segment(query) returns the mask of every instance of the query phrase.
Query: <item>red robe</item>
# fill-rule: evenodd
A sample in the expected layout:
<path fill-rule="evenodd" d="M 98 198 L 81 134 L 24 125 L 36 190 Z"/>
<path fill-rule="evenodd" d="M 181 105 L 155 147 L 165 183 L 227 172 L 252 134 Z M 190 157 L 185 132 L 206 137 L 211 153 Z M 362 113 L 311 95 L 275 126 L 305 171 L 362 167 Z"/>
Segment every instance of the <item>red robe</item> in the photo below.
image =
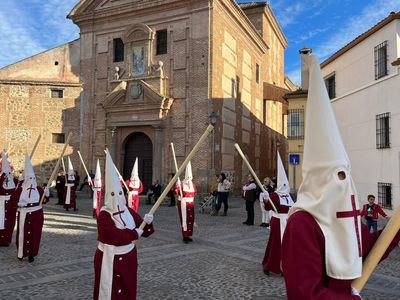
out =
<path fill-rule="evenodd" d="M 178 212 L 180 220 L 182 235 L 185 238 L 191 237 L 193 234 L 193 228 L 195 220 L 195 205 L 194 201 L 186 203 L 186 224 L 187 230 L 185 230 L 184 231 L 182 214 L 181 207 L 180 192 L 178 186 L 175 190 L 175 192 L 178 196 Z M 194 192 L 186 192 L 182 190 L 183 199 L 184 198 L 192 198 L 194 199 L 197 192 L 197 189 L 195 184 L 193 182 L 193 186 Z M 181 187 L 183 187 L 183 182 L 181 182 Z"/>
<path fill-rule="evenodd" d="M 13 205 L 11 199 L 4 201 L 4 229 L 0 230 L 0 246 L 8 246 L 11 244 L 13 232 L 15 226 L 16 218 L 16 213 L 17 209 L 15 205 Z M 16 189 L 5 190 L 3 187 L 3 183 L 5 179 L 5 174 L 0 175 L 0 196 L 10 197 L 15 190 Z"/>
<path fill-rule="evenodd" d="M 137 285 L 137 252 L 136 247 L 130 252 L 122 255 L 115 255 L 114 260 L 112 291 L 112 300 L 124 300 L 128 299 L 132 300 L 136 299 Z M 98 241 L 109 245 L 120 246 L 128 245 L 139 238 L 135 230 L 125 229 L 118 229 L 108 212 L 104 211 L 101 211 L 97 222 L 98 230 Z M 99 296 L 100 279 L 103 254 L 101 250 L 97 249 L 95 254 L 94 263 L 95 274 L 94 295 L 93 299 L 97 300 Z M 142 222 L 142 218 L 136 213 L 130 209 L 129 210 L 133 217 L 137 228 L 139 227 Z M 143 237 L 148 237 L 154 232 L 153 225 L 146 225 L 144 229 Z"/>
<path fill-rule="evenodd" d="M 42 208 L 38 210 L 33 212 L 27 212 L 24 225 L 23 253 L 23 257 L 27 257 L 30 256 L 34 257 L 38 255 L 41 240 L 42 230 L 44 219 L 43 210 Z M 22 187 L 19 187 L 12 196 L 12 201 L 15 206 L 17 206 L 22 191 Z M 21 212 L 18 212 L 17 222 L 18 220 L 16 241 L 17 251 L 19 246 L 19 231 L 20 225 Z M 44 192 L 42 188 L 38 186 L 37 189 L 41 198 Z M 29 207 L 36 207 L 40 204 L 38 203 L 29 204 L 28 208 Z"/>
<path fill-rule="evenodd" d="M 281 274 L 281 236 L 280 219 L 272 216 L 270 223 L 270 233 L 264 257 L 262 263 L 264 271 L 270 271 L 277 274 Z M 290 207 L 282 205 L 281 206 L 279 196 L 274 192 L 270 194 L 270 198 L 274 204 L 277 209 L 278 213 L 283 214 L 287 214 Z M 269 211 L 273 210 L 272 206 L 268 200 L 264 205 L 265 209 Z"/>
<path fill-rule="evenodd" d="M 76 192 L 77 188 L 76 185 L 72 186 L 71 189 L 70 203 L 69 205 L 65 204 L 67 192 L 67 186 L 64 187 L 64 207 L 65 209 L 76 208 Z M 75 183 L 69 181 L 66 183 Z"/>
<path fill-rule="evenodd" d="M 129 192 L 133 192 L 131 191 L 137 192 L 136 196 L 135 194 L 131 195 L 132 204 L 133 205 L 129 207 L 131 208 L 136 212 L 138 212 L 138 209 L 140 201 L 140 196 L 138 196 L 142 193 L 143 189 L 143 185 L 141 181 L 140 182 L 139 188 L 133 188 L 130 186 L 131 180 L 129 179 L 125 182 L 129 189 L 129 190 L 126 196 L 127 200 L 127 206 L 129 206 L 129 196 L 130 198 Z"/>
<path fill-rule="evenodd" d="M 328 277 L 326 273 L 325 264 L 325 238 L 318 224 L 312 216 L 306 212 L 301 211 L 295 213 L 289 218 L 282 243 L 282 265 L 284 273 L 288 299 L 301 300 L 325 299 L 323 300 L 361 299 L 357 296 L 351 296 L 351 284 L 352 280 L 340 280 Z M 367 256 L 370 250 L 377 239 L 380 233 L 369 233 L 366 226 L 362 225 L 362 235 L 363 257 Z M 382 259 L 386 258 L 392 250 L 396 247 L 400 240 L 400 231 L 394 239 Z"/>

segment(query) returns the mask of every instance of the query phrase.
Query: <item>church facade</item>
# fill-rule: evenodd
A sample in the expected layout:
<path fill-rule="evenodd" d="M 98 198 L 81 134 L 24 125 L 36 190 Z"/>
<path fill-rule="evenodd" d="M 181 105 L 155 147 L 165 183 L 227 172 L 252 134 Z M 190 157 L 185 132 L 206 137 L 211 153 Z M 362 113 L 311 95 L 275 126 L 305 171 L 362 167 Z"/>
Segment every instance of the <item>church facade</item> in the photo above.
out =
<path fill-rule="evenodd" d="M 175 172 L 169 143 L 174 142 L 178 163 L 182 162 L 210 122 L 215 123 L 215 129 L 192 162 L 195 177 L 199 187 L 205 191 L 215 173 L 225 171 L 238 187 L 248 172 L 236 152 L 233 143 L 238 142 L 261 176 L 273 176 L 276 168 L 276 150 L 281 151 L 282 157 L 286 157 L 286 126 L 287 102 L 282 96 L 288 92 L 287 80 L 284 75 L 284 52 L 287 42 L 271 9 L 266 3 L 254 3 L 238 4 L 232 0 L 198 0 L 194 1 L 172 0 L 82 0 L 67 16 L 80 28 L 78 81 L 75 103 L 63 109 L 62 126 L 59 131 L 65 133 L 71 130 L 74 135 L 68 155 L 79 149 L 88 165 L 92 170 L 97 159 L 104 163 L 104 148 L 108 148 L 123 176 L 128 177 L 136 157 L 139 157 L 139 171 L 146 190 L 154 180 L 166 181 Z M 43 164 L 51 160 L 45 151 L 38 153 L 37 159 Z M 30 143 L 34 143 L 36 137 L 32 133 Z M 52 128 L 42 128 L 42 133 L 48 132 Z M 74 162 L 78 163 L 76 155 L 72 155 Z"/>

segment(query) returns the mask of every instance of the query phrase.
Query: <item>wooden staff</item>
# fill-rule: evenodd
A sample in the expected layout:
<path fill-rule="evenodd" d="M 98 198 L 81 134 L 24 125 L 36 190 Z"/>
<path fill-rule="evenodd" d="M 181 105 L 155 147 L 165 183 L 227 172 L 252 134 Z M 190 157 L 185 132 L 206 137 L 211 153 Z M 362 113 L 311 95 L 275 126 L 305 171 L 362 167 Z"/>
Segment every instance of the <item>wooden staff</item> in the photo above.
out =
<path fill-rule="evenodd" d="M 71 131 L 68 135 L 67 139 L 64 146 L 60 156 L 59 157 L 59 158 L 48 182 L 47 185 L 49 187 L 56 177 L 56 175 L 59 169 L 61 161 L 67 148 L 69 143 L 72 136 L 72 135 Z M 40 201 L 40 205 L 42 205 L 44 198 L 44 192 L 43 194 Z"/>
<path fill-rule="evenodd" d="M 83 159 L 81 154 L 79 150 L 77 152 L 81 161 L 82 164 L 87 175 L 88 179 L 88 183 L 91 183 L 92 185 L 92 181 L 90 175 L 91 174 L 89 174 Z"/>
<path fill-rule="evenodd" d="M 371 275 L 383 256 L 396 235 L 400 229 L 400 206 L 395 212 L 380 235 L 378 239 L 375 243 L 365 261 L 362 268 L 362 276 L 356 279 L 352 282 L 352 287 L 361 292 L 368 280 Z"/>
<path fill-rule="evenodd" d="M 241 149 L 239 145 L 237 143 L 234 145 L 239 154 L 242 158 L 246 165 L 248 169 L 252 175 L 260 189 L 261 189 L 263 193 L 265 193 L 267 192 L 259 179 L 248 161 Z M 268 198 L 268 200 L 270 203 L 275 213 L 278 214 L 278 212 L 274 204 L 270 198 Z"/>
<path fill-rule="evenodd" d="M 179 176 L 185 169 L 190 160 L 192 159 L 204 142 L 208 136 L 212 131 L 214 127 L 210 124 L 197 143 L 189 154 L 176 173 L 164 190 L 150 211 L 149 214 L 154 214 L 163 201 L 166 196 L 170 190 L 177 180 Z M 143 221 L 140 226 L 140 229 L 142 229 L 142 231 L 145 226 L 147 224 Z"/>
<path fill-rule="evenodd" d="M 175 172 L 177 172 L 179 170 L 176 157 L 175 152 L 174 145 L 171 141 L 171 145 L 170 143 L 173 158 L 175 167 Z M 181 199 L 183 199 L 183 195 L 181 185 L 179 188 Z M 179 177 L 178 175 L 178 179 L 179 183 L 181 182 Z"/>
<path fill-rule="evenodd" d="M 30 159 L 32 160 L 32 158 L 37 148 L 42 136 L 41 135 L 40 133 L 33 148 L 30 155 Z"/>
<path fill-rule="evenodd" d="M 120 173 L 118 169 L 115 164 L 114 162 L 113 164 L 118 176 L 119 176 L 119 178 L 122 182 L 127 191 L 127 193 L 129 193 L 129 189 L 126 183 Z M 105 150 L 104 151 L 107 155 L 107 150 Z"/>

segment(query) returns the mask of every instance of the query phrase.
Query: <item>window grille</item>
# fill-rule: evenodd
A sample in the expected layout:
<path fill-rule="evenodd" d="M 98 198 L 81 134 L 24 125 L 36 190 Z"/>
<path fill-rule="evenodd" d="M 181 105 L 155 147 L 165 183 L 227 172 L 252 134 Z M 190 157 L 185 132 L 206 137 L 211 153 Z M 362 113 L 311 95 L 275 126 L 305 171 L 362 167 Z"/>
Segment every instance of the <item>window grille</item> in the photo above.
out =
<path fill-rule="evenodd" d="M 390 113 L 385 113 L 376 116 L 376 147 L 377 149 L 390 148 Z"/>
<path fill-rule="evenodd" d="M 300 139 L 304 138 L 304 110 L 302 109 L 295 109 L 293 110 L 289 110 L 288 117 L 288 138 L 291 139 Z"/>
<path fill-rule="evenodd" d="M 379 182 L 378 185 L 378 202 L 381 207 L 388 209 L 392 209 L 392 184 L 390 183 L 383 183 Z"/>
<path fill-rule="evenodd" d="M 375 67 L 375 80 L 376 80 L 385 76 L 388 75 L 388 53 L 387 49 L 388 43 L 387 41 L 384 42 L 375 47 L 374 51 Z"/>
<path fill-rule="evenodd" d="M 329 76 L 325 79 L 325 83 L 330 100 L 336 97 L 336 87 L 335 74 Z"/>

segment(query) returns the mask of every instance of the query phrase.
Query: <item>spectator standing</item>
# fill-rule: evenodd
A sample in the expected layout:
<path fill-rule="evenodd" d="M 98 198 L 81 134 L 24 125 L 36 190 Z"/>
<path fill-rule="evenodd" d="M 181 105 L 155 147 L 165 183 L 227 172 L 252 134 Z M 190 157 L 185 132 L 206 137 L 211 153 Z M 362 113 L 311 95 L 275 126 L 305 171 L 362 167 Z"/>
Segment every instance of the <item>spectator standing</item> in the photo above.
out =
<path fill-rule="evenodd" d="M 247 216 L 247 220 L 243 222 L 244 225 L 248 225 L 250 226 L 254 225 L 254 202 L 256 201 L 257 197 L 257 187 L 253 177 L 250 173 L 248 176 L 248 181 L 243 187 L 243 196 L 245 200 L 246 206 Z"/>
<path fill-rule="evenodd" d="M 157 179 L 151 187 L 150 186 L 150 191 L 148 194 L 148 200 L 146 204 L 151 205 L 152 203 L 152 198 L 154 198 L 156 202 L 162 192 L 162 190 L 161 185 L 160 185 L 158 180 Z"/>
<path fill-rule="evenodd" d="M 56 181 L 56 185 L 55 187 L 57 191 L 57 195 L 58 199 L 57 205 L 63 205 L 64 203 L 64 194 L 65 180 L 65 176 L 63 171 L 60 171 L 57 176 Z"/>
<path fill-rule="evenodd" d="M 216 207 L 215 212 L 211 215 L 218 215 L 219 211 L 222 206 L 222 202 L 224 205 L 224 212 L 220 215 L 223 216 L 227 216 L 227 212 L 229 207 L 228 205 L 229 191 L 231 187 L 231 183 L 227 180 L 225 173 L 221 173 L 218 178 L 217 192 Z"/>
<path fill-rule="evenodd" d="M 373 232 L 377 232 L 377 223 L 379 215 L 379 214 L 383 217 L 387 219 L 389 219 L 385 212 L 382 209 L 379 205 L 374 203 L 375 201 L 375 196 L 373 195 L 368 195 L 367 197 L 368 203 L 364 205 L 362 210 L 361 211 L 361 216 L 364 216 L 366 220 L 367 226 L 369 233 L 373 228 Z"/>

